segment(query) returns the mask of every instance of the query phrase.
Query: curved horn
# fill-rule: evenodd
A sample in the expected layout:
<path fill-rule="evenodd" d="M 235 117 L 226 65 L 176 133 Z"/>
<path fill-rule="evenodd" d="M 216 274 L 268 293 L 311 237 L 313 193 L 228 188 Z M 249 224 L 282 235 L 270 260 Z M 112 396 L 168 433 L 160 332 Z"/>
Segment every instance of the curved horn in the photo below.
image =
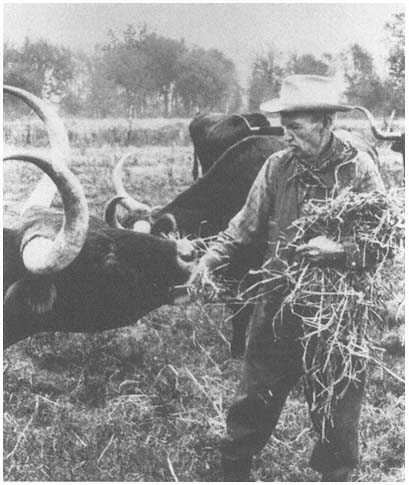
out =
<path fill-rule="evenodd" d="M 117 195 L 122 197 L 122 199 L 117 201 L 125 208 L 129 211 L 133 211 L 138 210 L 140 211 L 151 212 L 151 207 L 141 202 L 139 202 L 129 195 L 125 188 L 123 184 L 121 174 L 122 176 L 123 167 L 125 163 L 133 154 L 132 152 L 123 155 L 115 167 L 113 171 L 112 178 L 114 189 Z"/>
<path fill-rule="evenodd" d="M 66 163 L 67 161 L 69 150 L 69 142 L 65 127 L 63 122 L 56 112 L 54 108 L 48 103 L 34 95 L 22 89 L 7 85 L 3 85 L 3 90 L 7 93 L 13 95 L 22 100 L 31 107 L 44 123 L 48 133 L 51 150 L 51 158 L 54 163 Z"/>
<path fill-rule="evenodd" d="M 21 245 L 20 250 L 24 264 L 28 271 L 37 274 L 49 274 L 61 270 L 67 266 L 74 260 L 81 250 L 85 241 L 88 228 L 89 219 L 87 202 L 81 185 L 69 169 L 63 164 L 56 163 L 25 153 L 17 153 L 4 158 L 5 161 L 13 159 L 28 162 L 37 166 L 49 176 L 57 187 L 61 195 L 64 209 L 64 217 L 62 227 L 56 236 L 51 235 L 48 227 L 39 227 L 27 232 L 24 236 Z"/>
<path fill-rule="evenodd" d="M 368 119 L 370 124 L 373 135 L 379 140 L 392 141 L 396 141 L 401 139 L 402 133 L 398 132 L 386 132 L 379 130 L 376 126 L 376 122 L 373 116 L 369 110 L 363 107 L 359 106 L 354 106 L 354 109 L 358 110 L 364 113 Z"/>
<path fill-rule="evenodd" d="M 104 217 L 105 222 L 111 227 L 119 229 L 125 229 L 125 227 L 121 225 L 116 216 L 116 208 L 117 204 L 121 202 L 125 197 L 118 195 L 111 198 L 105 206 Z"/>
<path fill-rule="evenodd" d="M 250 133 L 254 135 L 264 135 L 283 136 L 284 134 L 284 129 L 280 126 L 251 126 L 247 119 L 243 116 L 239 114 L 233 115 L 241 118 L 243 120 L 247 127 Z"/>
<path fill-rule="evenodd" d="M 243 115 L 239 114 L 233 114 L 232 117 L 237 117 L 241 119 L 245 124 L 249 131 L 252 131 L 252 127 L 253 128 L 248 121 Z"/>
<path fill-rule="evenodd" d="M 63 123 L 56 111 L 50 104 L 42 100 L 36 96 L 22 89 L 13 86 L 5 85 L 3 91 L 20 99 L 33 109 L 33 110 L 40 118 L 44 123 L 48 134 L 51 153 L 51 160 L 55 163 L 68 164 L 69 158 L 69 143 L 67 134 Z M 24 206 L 23 211 L 34 205 L 38 205 L 41 199 L 41 205 L 50 206 L 56 190 L 55 186 L 48 177 L 43 177 L 34 191 Z"/>

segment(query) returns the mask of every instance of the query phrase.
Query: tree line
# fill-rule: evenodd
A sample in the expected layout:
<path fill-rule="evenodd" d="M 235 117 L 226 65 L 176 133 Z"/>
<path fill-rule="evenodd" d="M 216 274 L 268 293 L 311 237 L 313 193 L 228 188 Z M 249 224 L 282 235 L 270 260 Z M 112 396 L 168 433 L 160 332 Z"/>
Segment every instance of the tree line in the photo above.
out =
<path fill-rule="evenodd" d="M 58 103 L 66 114 L 96 117 L 120 116 L 133 117 L 174 116 L 192 116 L 198 111 L 210 110 L 228 113 L 243 110 L 257 111 L 264 100 L 278 96 L 283 78 L 291 74 L 343 75 L 346 87 L 345 102 L 365 106 L 377 114 L 386 116 L 394 110 L 399 115 L 404 115 L 404 13 L 394 15 L 385 25 L 385 36 L 389 49 L 387 61 L 388 73 L 377 74 L 372 55 L 358 44 L 351 45 L 337 56 L 325 53 L 318 57 L 307 53 L 282 55 L 271 48 L 253 61 L 247 92 L 240 87 L 234 63 L 219 50 L 188 46 L 183 39 L 175 40 L 149 31 L 146 25 L 138 29 L 130 24 L 119 36 L 110 30 L 104 43 L 95 47 L 93 54 L 89 55 L 54 45 L 45 40 L 32 41 L 26 38 L 22 46 L 16 47 L 5 41 L 3 52 L 3 83 L 15 85 Z M 10 104 L 16 101 L 6 100 Z"/>

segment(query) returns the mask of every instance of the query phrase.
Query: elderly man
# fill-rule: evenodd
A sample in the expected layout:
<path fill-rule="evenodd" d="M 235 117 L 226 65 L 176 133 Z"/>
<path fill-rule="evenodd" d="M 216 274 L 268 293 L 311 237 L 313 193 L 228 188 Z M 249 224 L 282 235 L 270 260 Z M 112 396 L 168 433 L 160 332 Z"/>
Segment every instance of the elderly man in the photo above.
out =
<path fill-rule="evenodd" d="M 280 240 L 280 247 L 291 241 L 290 224 L 302 215 L 305 202 L 311 198 L 318 199 L 333 197 L 343 188 L 350 187 L 359 193 L 383 189 L 383 184 L 377 169 L 369 155 L 338 139 L 333 132 L 333 122 L 336 111 L 347 111 L 352 107 L 341 105 L 334 80 L 319 76 L 295 75 L 284 80 L 279 98 L 264 103 L 262 110 L 270 113 L 279 112 L 289 148 L 274 154 L 266 161 L 253 185 L 243 208 L 231 221 L 227 229 L 218 235 L 217 241 L 202 260 L 193 279 L 205 281 L 204 273 L 215 271 L 218 266 L 225 265 L 241 245 L 247 245 L 264 240 L 268 243 L 268 255 L 275 254 L 275 248 Z M 288 394 L 303 374 L 303 352 L 300 340 L 302 326 L 299 317 L 287 311 L 282 317 L 282 323 L 273 330 L 272 320 L 280 305 L 280 297 L 273 299 L 259 299 L 251 321 L 242 378 L 227 417 L 227 434 L 221 445 L 224 474 L 223 481 L 249 481 L 252 457 L 264 447 L 275 427 Z M 312 402 L 316 383 L 304 376 L 306 397 L 314 427 L 319 437 L 311 457 L 311 467 L 322 473 L 323 481 L 348 481 L 358 461 L 358 425 L 363 395 L 364 377 L 363 372 L 360 381 L 351 383 L 345 394 L 340 397 L 330 418 L 321 416 Z M 324 264 L 339 264 L 354 268 L 362 267 L 364 262 L 358 247 L 349 241 L 338 243 L 320 235 L 299 249 L 302 256 Z"/>

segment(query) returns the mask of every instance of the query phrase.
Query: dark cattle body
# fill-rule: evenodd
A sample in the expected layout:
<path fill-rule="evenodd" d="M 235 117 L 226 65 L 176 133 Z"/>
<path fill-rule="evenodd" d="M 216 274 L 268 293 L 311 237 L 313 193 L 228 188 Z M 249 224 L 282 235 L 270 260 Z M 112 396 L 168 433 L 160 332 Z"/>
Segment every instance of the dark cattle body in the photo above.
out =
<path fill-rule="evenodd" d="M 157 235 L 169 232 L 179 232 L 182 236 L 199 237 L 205 237 L 214 235 L 226 228 L 229 221 L 243 206 L 249 191 L 261 167 L 271 154 L 285 148 L 285 143 L 272 136 L 252 136 L 238 142 L 227 150 L 216 162 L 206 174 L 172 201 L 160 209 L 156 209 L 146 214 L 146 218 L 151 224 L 151 233 Z M 141 211 L 128 212 L 120 223 L 126 227 L 132 227 L 135 221 L 141 219 Z M 107 207 L 110 217 L 114 217 L 111 202 Z M 114 220 L 107 218 L 107 223 L 114 226 Z"/>
<path fill-rule="evenodd" d="M 237 142 L 246 137 L 253 135 L 282 135 L 284 130 L 280 127 L 271 127 L 269 122 L 265 116 L 259 113 L 225 115 L 221 114 L 208 113 L 197 115 L 192 121 L 189 126 L 189 130 L 194 148 L 194 157 L 193 176 L 195 181 L 198 176 L 198 163 L 200 163 L 203 175 L 207 172 L 212 165 L 226 150 Z"/>
<path fill-rule="evenodd" d="M 3 342 L 6 347 L 34 333 L 47 331 L 94 332 L 124 326 L 134 322 L 155 308 L 171 302 L 171 286 L 185 283 L 190 273 L 179 263 L 176 242 L 131 231 L 110 228 L 101 220 L 91 217 L 85 243 L 76 259 L 66 268 L 50 275 L 34 275 L 25 269 L 20 253 L 21 240 L 31 226 L 39 222 L 58 231 L 63 218 L 61 213 L 51 209 L 37 208 L 19 229 L 3 229 L 4 253 L 4 287 Z"/>
<path fill-rule="evenodd" d="M 403 157 L 403 161 L 405 161 L 405 133 L 402 133 L 399 139 L 395 141 L 392 143 L 391 148 L 394 152 L 401 153 Z M 404 167 L 405 169 L 405 165 L 404 163 Z"/>
<path fill-rule="evenodd" d="M 52 199 L 49 193 L 38 193 L 41 206 L 35 205 L 30 196 L 30 204 L 23 212 L 16 228 L 3 228 L 3 287 L 4 291 L 3 320 L 4 345 L 8 346 L 28 336 L 45 331 L 94 332 L 131 324 L 153 309 L 174 301 L 173 286 L 186 282 L 191 272 L 194 256 L 193 245 L 185 241 L 176 241 L 108 226 L 104 221 L 88 215 L 88 208 L 82 187 L 66 165 L 68 145 L 64 125 L 50 106 L 29 93 L 13 87 L 4 87 L 5 91 L 18 97 L 31 106 L 45 123 L 49 135 L 52 159 L 48 160 L 26 153 L 9 154 L 4 160 L 18 160 L 33 163 L 44 171 L 55 184 L 51 189 L 52 196 L 58 187 L 65 212 L 59 212 L 48 207 Z M 38 186 L 48 192 L 50 185 L 45 175 Z M 40 185 L 45 179 L 48 185 Z"/>
<path fill-rule="evenodd" d="M 172 232 L 177 232 L 194 238 L 212 236 L 226 228 L 230 220 L 241 208 L 244 204 L 248 193 L 262 165 L 271 154 L 287 147 L 282 141 L 272 136 L 252 136 L 238 142 L 227 150 L 216 162 L 207 173 L 194 184 L 176 197 L 173 201 L 161 208 L 147 214 L 146 218 L 151 225 L 152 234 L 160 234 Z M 252 311 L 251 304 L 237 312 L 237 304 L 234 308 L 233 326 L 232 355 L 237 356 L 243 354 L 245 342 L 245 334 L 249 317 Z M 257 266 L 262 262 L 263 247 L 250 248 L 240 253 L 237 258 L 231 265 L 231 271 L 228 277 L 234 279 L 241 279 L 248 268 Z M 133 227 L 134 223 L 141 218 L 141 211 L 129 211 L 120 223 L 126 227 Z M 107 206 L 108 222 L 111 226 L 116 224 L 114 205 L 117 200 Z M 123 188 L 119 191 L 123 194 Z"/>

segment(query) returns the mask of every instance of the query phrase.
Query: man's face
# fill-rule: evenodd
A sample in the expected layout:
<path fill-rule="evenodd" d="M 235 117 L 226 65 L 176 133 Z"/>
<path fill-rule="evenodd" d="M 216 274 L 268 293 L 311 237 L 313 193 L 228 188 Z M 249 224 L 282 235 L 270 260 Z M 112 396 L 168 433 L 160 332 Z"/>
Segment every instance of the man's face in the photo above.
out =
<path fill-rule="evenodd" d="M 298 155 L 306 159 L 315 159 L 321 150 L 324 136 L 323 123 L 322 119 L 317 120 L 312 114 L 306 112 L 304 113 L 299 112 L 289 113 L 282 112 L 281 115 L 281 125 L 284 127 L 285 131 L 284 139 L 294 151 Z"/>

